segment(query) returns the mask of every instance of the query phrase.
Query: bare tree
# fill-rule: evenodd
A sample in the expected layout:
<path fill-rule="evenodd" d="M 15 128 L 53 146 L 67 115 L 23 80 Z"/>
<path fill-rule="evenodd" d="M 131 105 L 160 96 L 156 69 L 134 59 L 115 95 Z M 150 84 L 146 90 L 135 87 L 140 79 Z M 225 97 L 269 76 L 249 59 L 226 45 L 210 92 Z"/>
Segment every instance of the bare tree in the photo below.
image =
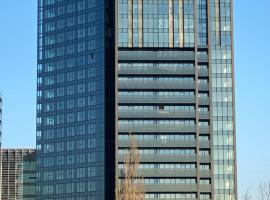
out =
<path fill-rule="evenodd" d="M 258 187 L 258 199 L 261 200 L 270 200 L 270 182 L 266 183 L 261 183 Z"/>
<path fill-rule="evenodd" d="M 256 195 L 257 198 L 253 198 L 253 197 L 250 193 L 250 189 L 247 190 L 245 194 L 244 194 L 242 199 L 245 200 L 250 200 L 254 199 L 259 200 L 270 200 L 270 182 L 264 182 L 266 183 L 261 183 L 258 187 Z"/>
<path fill-rule="evenodd" d="M 252 200 L 252 197 L 249 191 L 251 189 L 247 189 L 247 190 L 244 195 L 243 194 L 242 200 Z"/>
<path fill-rule="evenodd" d="M 117 200 L 143 200 L 145 195 L 144 194 L 144 186 L 143 181 L 144 183 L 143 177 L 142 175 L 138 173 L 138 171 L 140 163 L 140 158 L 139 151 L 137 147 L 137 143 L 135 138 L 134 135 L 130 134 L 129 137 L 130 147 L 127 152 L 124 159 L 124 168 L 121 173 L 121 178 L 118 182 Z"/>

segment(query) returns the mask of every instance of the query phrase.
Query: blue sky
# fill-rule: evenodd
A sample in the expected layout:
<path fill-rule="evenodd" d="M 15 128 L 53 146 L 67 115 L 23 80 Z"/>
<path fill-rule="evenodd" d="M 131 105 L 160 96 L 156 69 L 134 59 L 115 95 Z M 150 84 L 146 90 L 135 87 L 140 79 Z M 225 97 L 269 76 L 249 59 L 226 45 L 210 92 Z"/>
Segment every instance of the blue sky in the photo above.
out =
<path fill-rule="evenodd" d="M 239 190 L 240 196 L 250 185 L 255 190 L 255 185 L 263 181 L 270 180 L 270 131 L 269 127 L 270 121 L 270 65 L 266 62 L 270 55 L 270 50 L 268 49 L 270 45 L 270 23 L 266 20 L 270 20 L 270 14 L 269 10 L 270 4 L 270 0 L 261 0 L 256 3 L 254 1 L 236 0 L 234 8 L 235 14 L 235 62 L 236 84 L 237 128 L 237 141 Z M 28 0 L 24 1 L 12 0 L 0 0 L 0 7 L 0 90 L 4 98 L 3 125 L 3 143 L 5 147 L 35 147 L 35 117 L 36 63 L 36 0 Z"/>

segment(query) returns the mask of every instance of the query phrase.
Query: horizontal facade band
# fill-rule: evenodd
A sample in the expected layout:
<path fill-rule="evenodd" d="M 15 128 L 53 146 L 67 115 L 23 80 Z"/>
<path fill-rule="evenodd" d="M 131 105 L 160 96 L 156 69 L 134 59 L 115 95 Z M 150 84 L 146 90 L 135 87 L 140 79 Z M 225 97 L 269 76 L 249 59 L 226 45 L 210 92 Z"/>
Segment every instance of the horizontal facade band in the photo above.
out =
<path fill-rule="evenodd" d="M 141 155 L 141 162 L 154 163 L 187 163 L 185 162 L 191 163 L 196 162 L 196 155 L 162 155 L 158 154 L 160 155 Z M 211 159 L 209 155 L 203 156 L 204 155 L 200 156 L 200 162 L 203 163 L 210 163 L 211 161 Z M 118 155 L 118 162 L 124 162 L 125 155 Z"/>
<path fill-rule="evenodd" d="M 132 132 L 130 133 L 137 132 L 183 132 L 187 133 L 192 132 L 192 133 L 196 132 L 196 126 L 194 125 L 162 125 L 158 124 L 146 125 L 124 125 L 122 124 L 118 126 L 118 132 Z M 209 127 L 200 127 L 199 132 L 205 134 L 210 133 L 210 131 Z"/>
<path fill-rule="evenodd" d="M 196 177 L 197 175 L 197 170 L 195 169 L 142 169 L 144 170 L 140 169 L 138 170 L 138 174 L 144 176 L 142 177 L 146 177 L 153 178 L 153 177 L 158 178 L 162 177 L 165 178 L 170 178 L 174 177 L 181 178 L 185 178 Z M 209 170 L 200 170 L 199 173 L 200 173 L 200 177 L 205 178 L 210 178 L 211 176 L 211 171 Z M 123 174 L 123 170 L 118 170 L 119 177 L 124 177 L 120 174 Z"/>
<path fill-rule="evenodd" d="M 139 50 L 135 49 L 137 50 L 121 50 L 117 53 L 119 53 L 118 57 L 119 61 L 142 61 L 140 60 L 147 61 L 191 61 L 195 62 L 195 52 L 193 51 L 180 51 L 160 50 Z M 198 62 L 203 62 L 207 63 L 208 61 L 208 54 L 204 54 L 206 55 L 198 55 Z"/>
<path fill-rule="evenodd" d="M 148 111 L 142 110 L 144 111 L 134 111 L 124 110 L 120 110 L 119 112 L 118 110 L 118 115 L 119 119 L 123 119 L 124 118 L 128 119 L 135 118 L 149 118 L 153 119 L 168 118 L 172 119 L 176 118 L 177 119 L 181 118 L 186 119 L 194 118 L 196 117 L 196 113 L 195 110 L 189 111 L 169 111 L 161 110 L 153 111 L 155 110 Z M 199 112 L 200 119 L 209 119 L 209 112 Z"/>
<path fill-rule="evenodd" d="M 184 147 L 182 148 L 191 147 L 196 147 L 197 145 L 197 141 L 195 140 L 177 141 L 158 141 L 153 140 L 149 141 L 137 141 L 137 145 L 139 148 L 142 147 L 153 148 L 153 147 L 157 148 L 161 148 L 165 147 L 169 148 Z M 210 148 L 211 144 L 210 145 L 210 141 L 200 141 L 199 144 L 200 148 Z M 130 147 L 130 142 L 128 141 L 119 141 L 118 144 L 119 147 Z"/>

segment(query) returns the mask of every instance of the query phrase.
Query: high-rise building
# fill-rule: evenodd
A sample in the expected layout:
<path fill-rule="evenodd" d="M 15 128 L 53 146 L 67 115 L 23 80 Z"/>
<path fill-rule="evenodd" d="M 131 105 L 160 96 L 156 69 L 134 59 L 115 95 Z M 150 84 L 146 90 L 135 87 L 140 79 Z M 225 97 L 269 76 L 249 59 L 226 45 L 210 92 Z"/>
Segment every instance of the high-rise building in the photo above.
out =
<path fill-rule="evenodd" d="M 2 150 L 1 152 L 2 146 L 2 96 L 0 92 L 0 188 L 1 188 L 2 182 L 2 164 L 1 166 L 2 160 Z M 1 189 L 0 190 L 0 198 L 1 196 Z"/>
<path fill-rule="evenodd" d="M 110 200 L 114 199 L 116 180 L 122 178 L 119 172 L 123 167 L 124 157 L 127 151 L 129 134 L 135 135 L 141 157 L 140 170 L 144 176 L 145 199 L 161 200 L 170 199 L 200 199 L 233 200 L 237 199 L 234 87 L 232 0 L 80 0 L 76 1 L 52 0 L 39 0 L 38 57 L 37 120 L 37 198 L 41 200 L 46 199 L 83 199 Z"/>
<path fill-rule="evenodd" d="M 2 146 L 2 97 L 0 92 L 0 149 Z"/>
<path fill-rule="evenodd" d="M 2 157 L 2 161 L 1 166 L 2 164 L 1 191 L 1 200 L 30 200 L 35 200 L 35 191 L 36 169 L 36 153 L 34 149 L 1 149 Z"/>
<path fill-rule="evenodd" d="M 1 152 L 2 146 L 2 96 L 0 92 L 0 163 L 3 163 L 2 162 L 2 150 Z M 0 188 L 1 188 L 2 188 L 2 165 L 0 164 Z M 1 189 L 0 189 L 0 197 L 1 195 Z"/>

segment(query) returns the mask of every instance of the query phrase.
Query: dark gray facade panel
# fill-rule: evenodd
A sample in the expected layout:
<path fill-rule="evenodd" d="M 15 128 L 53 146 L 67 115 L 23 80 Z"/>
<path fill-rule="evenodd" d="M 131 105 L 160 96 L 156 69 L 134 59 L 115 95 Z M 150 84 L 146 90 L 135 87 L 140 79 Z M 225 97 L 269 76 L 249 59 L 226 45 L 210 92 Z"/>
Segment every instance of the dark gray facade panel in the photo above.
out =
<path fill-rule="evenodd" d="M 0 149 L 2 146 L 2 96 L 0 92 Z"/>
<path fill-rule="evenodd" d="M 172 51 L 152 50 L 154 51 L 147 50 L 149 51 L 145 50 L 144 51 L 139 49 L 140 50 L 126 51 L 121 51 L 120 50 L 118 59 L 120 60 L 145 61 L 149 60 L 150 61 L 164 61 L 168 60 L 168 61 L 172 60 L 177 61 L 193 61 L 194 59 L 194 52 L 190 51 Z"/>
<path fill-rule="evenodd" d="M 3 102 L 2 101 L 2 96 L 0 91 L 0 163 L 2 163 L 2 150 L 1 152 L 2 146 L 2 106 Z M 0 165 L 0 188 L 2 188 L 2 165 Z M 2 192 L 0 189 L 0 197 L 2 193 Z"/>
<path fill-rule="evenodd" d="M 234 101 L 232 93 L 233 89 L 232 80 L 232 46 L 230 42 L 232 38 L 231 25 L 231 0 L 163 0 L 159 1 L 143 0 L 134 1 L 120 0 L 118 4 L 118 52 L 118 112 L 119 168 L 123 167 L 123 159 L 128 147 L 128 134 L 133 133 L 137 139 L 139 150 L 141 154 L 141 172 L 145 178 L 146 199 L 207 199 L 232 200 L 237 199 L 236 180 L 236 164 L 234 155 L 235 149 L 235 132 L 232 128 L 234 123 L 233 110 L 232 106 Z M 196 170 L 194 174 L 187 175 L 189 170 Z M 221 178 L 225 173 L 228 178 Z M 174 175 L 168 177 L 165 173 Z M 181 172 L 182 166 L 185 170 Z"/>
<path fill-rule="evenodd" d="M 107 23 L 106 18 L 114 15 L 112 1 L 98 0 L 64 1 L 55 0 L 49 1 L 40 0 L 38 5 L 39 13 L 38 27 L 39 32 L 38 45 L 38 72 L 37 107 L 37 199 L 111 199 L 114 195 L 114 172 L 111 168 L 115 161 L 115 155 L 107 153 L 116 145 L 110 138 L 114 133 L 114 112 L 111 106 L 114 101 L 113 84 L 107 84 L 115 79 L 109 67 L 115 60 L 113 51 L 114 47 L 114 23 Z M 112 96 L 106 100 L 105 96 Z"/>

